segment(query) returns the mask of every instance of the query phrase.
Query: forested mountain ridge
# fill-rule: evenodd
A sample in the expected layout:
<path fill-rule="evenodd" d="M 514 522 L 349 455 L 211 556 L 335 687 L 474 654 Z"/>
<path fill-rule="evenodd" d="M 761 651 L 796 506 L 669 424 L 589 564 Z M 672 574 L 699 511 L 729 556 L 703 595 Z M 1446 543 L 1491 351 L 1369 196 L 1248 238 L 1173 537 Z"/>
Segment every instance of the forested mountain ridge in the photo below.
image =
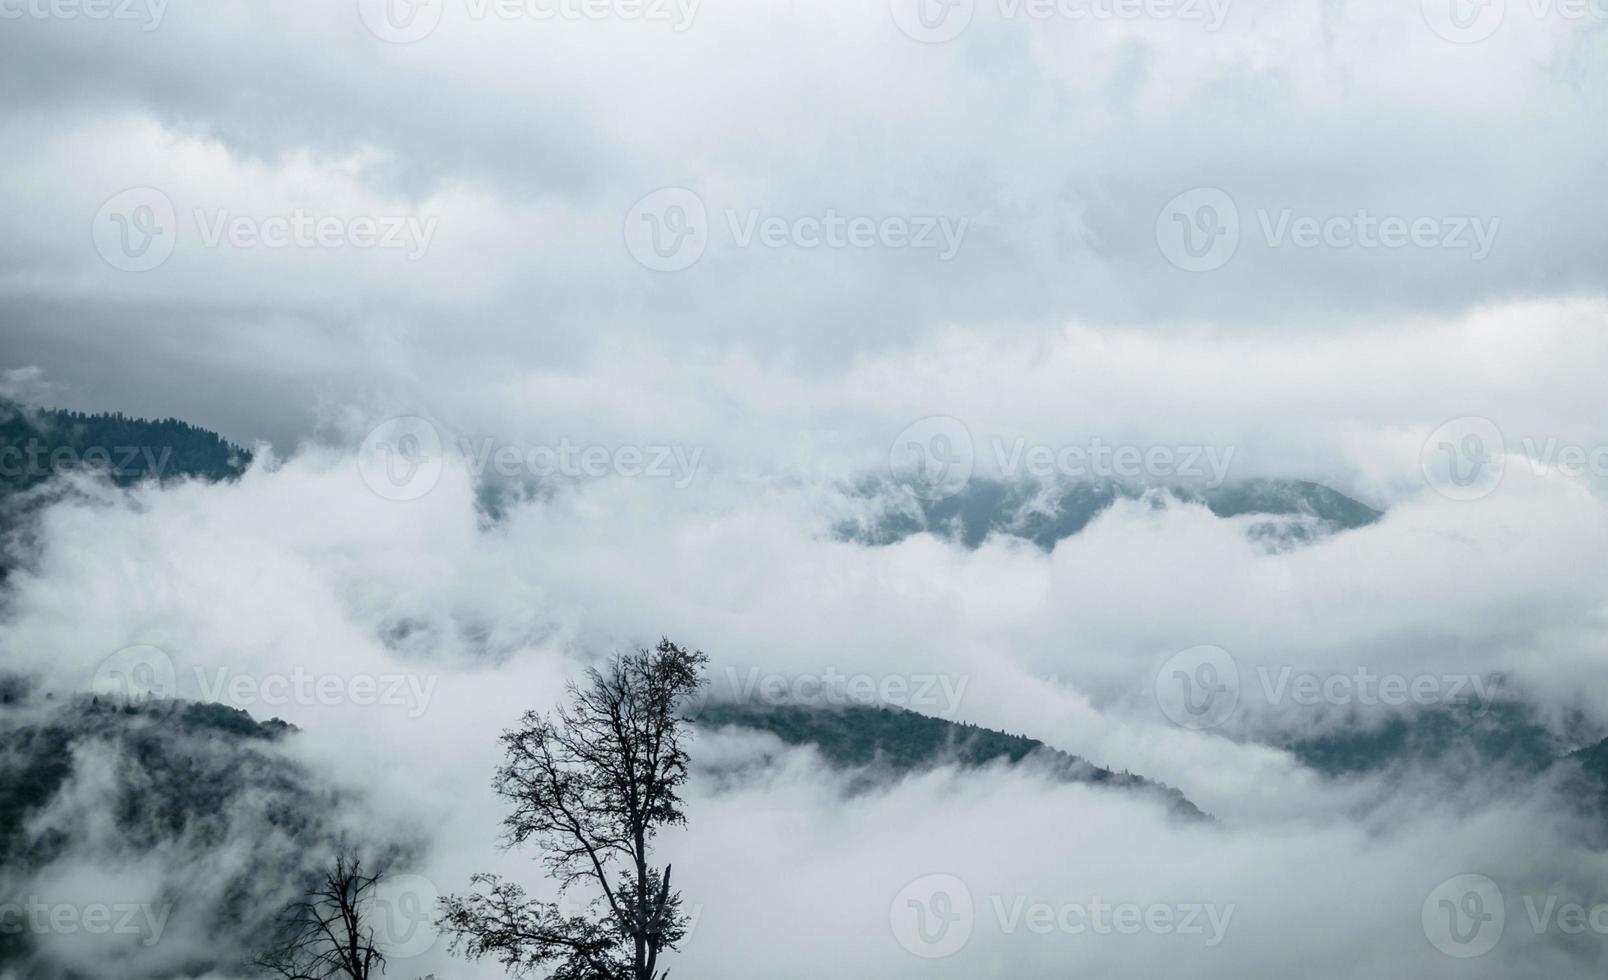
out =
<path fill-rule="evenodd" d="M 1300 480 L 1257 478 L 1233 481 L 1215 487 L 1153 486 L 1117 480 L 1077 480 L 1052 484 L 1027 480 L 1007 482 L 973 477 L 959 492 L 938 500 L 925 499 L 884 480 L 867 480 L 851 488 L 850 498 L 875 503 L 869 512 L 837 523 L 838 537 L 871 545 L 895 544 L 914 534 L 929 532 L 976 549 L 993 533 L 1026 539 L 1044 550 L 1052 550 L 1057 542 L 1076 535 L 1117 502 L 1148 500 L 1157 507 L 1170 502 L 1200 505 L 1221 519 L 1253 517 L 1250 534 L 1277 544 L 1305 543 L 1327 534 L 1365 527 L 1381 519 L 1383 513 L 1321 484 Z"/>
<path fill-rule="evenodd" d="M 231 973 L 269 932 L 279 909 L 302 889 L 317 857 L 337 846 L 345 833 L 335 818 L 347 794 L 325 785 L 281 748 L 296 730 L 280 720 L 258 721 L 245 712 L 219 704 L 156 700 L 137 704 L 88 694 L 57 699 L 32 693 L 20 678 L 0 677 L 0 883 L 9 893 L 61 902 L 60 883 L 89 873 L 119 880 L 119 868 L 141 868 L 134 891 L 103 895 L 105 901 L 136 902 L 153 911 L 154 935 L 124 937 L 116 975 L 133 979 Z M 38 980 L 103 980 L 108 974 L 59 958 L 60 949 L 26 930 L 0 930 L 0 973 Z M 156 942 L 162 932 L 211 936 L 212 943 L 188 945 L 182 961 L 172 960 L 173 944 Z"/>
<path fill-rule="evenodd" d="M 86 413 L 68 410 L 36 408 L 0 398 L 0 495 L 26 491 L 62 473 L 85 471 L 101 472 L 119 486 L 128 486 L 147 479 L 165 480 L 186 477 L 217 481 L 239 476 L 251 464 L 251 451 L 231 443 L 211 431 L 174 418 L 151 420 L 114 413 Z"/>
<path fill-rule="evenodd" d="M 1367 725 L 1358 720 L 1331 732 L 1290 740 L 1284 745 L 1304 764 L 1331 776 L 1377 773 L 1403 766 L 1419 765 L 1501 767 L 1529 773 L 1544 771 L 1567 752 L 1567 740 L 1536 718 L 1529 703 L 1518 699 L 1507 699 L 1476 707 L 1456 704 L 1424 705 Z"/>
<path fill-rule="evenodd" d="M 790 745 L 812 745 L 828 763 L 841 768 L 862 770 L 857 784 L 861 787 L 948 764 L 970 769 L 996 764 L 1033 769 L 1056 781 L 1092 784 L 1156 795 L 1175 813 L 1195 819 L 1206 816 L 1176 789 L 1135 774 L 1114 771 L 1053 748 L 1036 739 L 941 719 L 896 707 L 876 705 L 817 706 L 715 702 L 703 708 L 696 721 L 708 729 L 734 727 L 768 732 Z"/>

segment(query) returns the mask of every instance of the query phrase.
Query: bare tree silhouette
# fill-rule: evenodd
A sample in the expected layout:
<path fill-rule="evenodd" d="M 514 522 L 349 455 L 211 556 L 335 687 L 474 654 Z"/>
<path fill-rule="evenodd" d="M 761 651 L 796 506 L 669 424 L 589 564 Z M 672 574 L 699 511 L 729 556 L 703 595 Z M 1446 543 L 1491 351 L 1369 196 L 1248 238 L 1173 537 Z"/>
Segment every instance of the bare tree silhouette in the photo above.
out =
<path fill-rule="evenodd" d="M 341 854 L 308 897 L 289 906 L 281 917 L 279 934 L 271 949 L 256 959 L 256 966 L 284 980 L 372 980 L 384 974 L 385 957 L 375 944 L 372 925 L 365 920 L 365 902 L 381 879 L 382 873 L 364 874 L 361 861 Z"/>
<path fill-rule="evenodd" d="M 680 894 L 671 888 L 671 867 L 655 868 L 649 853 L 658 828 L 685 823 L 678 791 L 687 776 L 687 756 L 681 745 L 688 723 L 678 710 L 702 685 L 707 657 L 663 639 L 657 647 L 616 656 L 603 669 L 589 668 L 584 686 L 568 685 L 566 701 L 551 715 L 527 712 L 519 727 L 502 734 L 507 758 L 493 785 L 514 807 L 505 821 L 505 848 L 533 842 L 545 852 L 542 861 L 562 893 L 579 884 L 597 893 L 579 914 L 555 902 L 530 900 L 521 886 L 492 875 L 476 875 L 474 894 L 444 897 L 442 927 L 454 936 L 453 947 L 471 958 L 493 957 L 517 977 L 544 970 L 557 980 L 662 980 L 659 958 L 686 934 Z"/>

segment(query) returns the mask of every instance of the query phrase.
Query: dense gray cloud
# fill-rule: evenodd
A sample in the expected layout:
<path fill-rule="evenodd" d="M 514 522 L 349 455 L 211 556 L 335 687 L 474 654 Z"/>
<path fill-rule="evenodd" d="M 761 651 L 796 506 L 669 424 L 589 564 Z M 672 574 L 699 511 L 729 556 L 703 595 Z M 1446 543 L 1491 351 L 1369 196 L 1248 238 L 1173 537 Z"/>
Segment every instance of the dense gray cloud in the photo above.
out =
<path fill-rule="evenodd" d="M 688 30 L 657 22 L 471 16 L 477 5 L 447 4 L 437 31 L 414 44 L 384 44 L 365 30 L 354 4 L 168 4 L 154 31 L 129 22 L 21 17 L 0 38 L 0 69 L 14 98 L 0 117 L 8 158 L 0 189 L 13 231 L 0 246 L 0 307 L 12 361 L 43 364 L 80 402 L 122 396 L 228 428 L 232 436 L 292 442 L 315 426 L 310 400 L 366 401 L 395 378 L 390 359 L 411 356 L 435 369 L 414 379 L 432 395 L 556 366 L 586 374 L 626 350 L 657 348 L 674 360 L 741 351 L 763 369 L 814 376 L 876 351 L 910 355 L 950 328 L 1029 336 L 1071 321 L 1165 330 L 1191 324 L 1305 334 L 1458 314 L 1496 302 L 1601 293 L 1601 57 L 1596 23 L 1515 10 L 1495 36 L 1472 46 L 1443 41 L 1414 4 L 1232 4 L 1219 30 L 1186 18 L 1035 20 L 984 2 L 966 32 L 947 44 L 919 45 L 900 33 L 885 4 L 744 5 L 701 3 Z M 315 216 L 437 219 L 425 254 L 373 248 L 205 246 L 203 233 L 222 211 L 259 221 L 301 209 Z M 945 218 L 967 222 L 958 249 L 802 247 L 789 231 L 780 247 L 738 242 L 754 211 L 760 218 Z M 177 249 L 161 267 L 139 274 L 107 267 L 86 235 L 98 207 L 124 187 L 159 187 L 175 204 Z M 632 202 L 665 185 L 692 188 L 708 211 L 707 249 L 690 269 L 653 273 L 634 262 L 621 237 Z M 1210 273 L 1175 269 L 1155 240 L 1164 205 L 1192 187 L 1225 190 L 1241 217 L 1238 253 Z M 1378 248 L 1382 221 L 1423 221 L 1425 237 Z M 111 341 L 122 351 L 115 374 L 93 353 Z M 666 390 L 696 383 L 680 366 L 658 381 Z M 1485 222 L 1487 255 L 1466 218 Z"/>
<path fill-rule="evenodd" d="M 1007 16 L 1035 5 L 983 0 L 959 37 L 928 45 L 900 32 L 905 3 L 703 1 L 688 24 L 494 14 L 467 0 L 437 0 L 442 23 L 413 44 L 381 42 L 352 2 L 171 2 L 146 26 L 0 0 L 0 210 L 0 396 L 41 404 L 186 418 L 260 450 L 238 483 L 83 492 L 43 510 L 28 561 L 8 575 L 0 663 L 65 694 L 131 645 L 163 650 L 179 691 L 303 726 L 282 750 L 351 797 L 343 817 L 375 838 L 426 842 L 404 869 L 450 891 L 493 869 L 544 887 L 530 856 L 497 851 L 496 734 L 600 654 L 668 636 L 711 652 L 717 678 L 944 678 L 962 695 L 938 714 L 1016 733 L 1177 786 L 1218 821 L 1181 827 L 1145 799 L 1008 772 L 938 772 L 859 796 L 814 754 L 734 732 L 701 737 L 686 829 L 663 839 L 698 918 L 676 973 L 746 977 L 780 949 L 799 975 L 1141 976 L 1189 963 L 1192 975 L 1564 976 L 1601 973 L 1603 934 L 1537 936 L 1524 899 L 1591 900 L 1604 863 L 1585 826 L 1503 772 L 1427 770 L 1329 781 L 1279 746 L 1407 709 L 1269 692 L 1279 677 L 1474 678 L 1526 699 L 1570 746 L 1608 731 L 1601 667 L 1608 441 L 1600 411 L 1606 340 L 1602 22 L 1511 0 L 1494 34 L 1448 40 L 1435 3 L 1233 2 L 1217 30 L 1185 17 Z M 1049 553 L 1007 538 L 970 550 L 925 534 L 879 549 L 838 539 L 833 525 L 878 506 L 844 487 L 887 472 L 901 433 L 955 432 L 963 430 L 978 477 L 1010 476 L 1017 449 L 1205 450 L 1228 462 L 1227 476 L 1315 479 L 1387 511 L 1378 524 L 1281 551 L 1198 506 L 1149 500 L 1118 504 Z M 20 887 L 66 896 L 192 888 L 233 852 L 109 857 L 92 819 L 114 755 L 91 755 L 72 788 L 74 847 Z M 993 901 L 1067 904 L 1112 901 L 1234 906 L 1221 938 L 1006 932 Z M 394 416 L 425 416 L 443 441 L 439 479 L 419 500 L 383 500 L 353 465 L 365 434 Z M 1420 919 L 1443 880 L 1489 874 L 1506 897 L 1507 933 L 1474 962 L 1442 956 Z M 924 960 L 898 941 L 902 890 L 932 874 L 959 877 L 977 902 L 973 938 L 950 958 Z M 1176 724 L 1156 695 L 1181 650 L 1223 649 L 1240 678 L 1235 715 L 1215 729 Z M 1432 464 L 1486 422 L 1500 434 L 1501 485 L 1471 501 Z M 531 459 L 566 448 L 604 451 L 606 474 L 535 480 Z M 501 971 L 453 960 L 437 945 L 391 973 L 483 980 Z M 61 960 L 94 965 L 108 950 L 56 936 Z M 175 919 L 155 958 L 206 942 Z M 664 458 L 669 469 L 637 479 L 621 449 Z M 486 486 L 534 492 L 487 512 Z M 330 695 L 283 696 L 323 677 Z"/>
<path fill-rule="evenodd" d="M 499 729 L 558 696 L 563 680 L 593 656 L 666 633 L 714 653 L 716 676 L 943 676 L 966 681 L 952 717 L 1034 735 L 1099 762 L 1171 782 L 1219 819 L 1212 826 L 1180 826 L 1143 798 L 1079 787 L 1051 788 L 1028 774 L 943 772 L 842 803 L 843 778 L 801 753 L 726 734 L 701 738 L 687 829 L 664 840 L 700 917 L 682 964 L 707 976 L 747 973 L 752 958 L 804 931 L 815 939 L 788 956 L 814 973 L 870 966 L 889 975 L 1047 974 L 1066 965 L 1133 976 L 1183 955 L 1205 976 L 1235 976 L 1274 961 L 1320 976 L 1350 976 L 1358 959 L 1447 977 L 1469 965 L 1442 956 L 1424 935 L 1419 906 L 1442 881 L 1465 872 L 1490 875 L 1505 889 L 1509 931 L 1478 975 L 1505 976 L 1534 961 L 1566 974 L 1600 963 L 1600 946 L 1534 934 L 1522 897 L 1586 900 L 1600 855 L 1584 849 L 1585 831 L 1543 794 L 1517 795 L 1501 772 L 1412 774 L 1386 792 L 1371 779 L 1326 782 L 1277 749 L 1174 725 L 1152 695 L 1157 671 L 1173 652 L 1206 642 L 1231 650 L 1244 677 L 1241 713 L 1254 727 L 1289 736 L 1330 730 L 1331 713 L 1292 702 L 1258 703 L 1257 667 L 1344 675 L 1360 665 L 1416 677 L 1454 671 L 1516 675 L 1553 717 L 1581 711 L 1599 733 L 1608 719 L 1600 691 L 1578 684 L 1600 661 L 1600 563 L 1608 512 L 1581 482 L 1514 465 L 1496 494 L 1470 504 L 1425 489 L 1399 501 L 1380 524 L 1274 554 L 1200 508 L 1119 506 L 1050 554 L 996 540 L 973 552 L 922 535 L 885 549 L 840 542 L 827 533 L 838 497 L 818 484 L 711 477 L 691 493 L 654 480 L 610 478 L 512 509 L 495 527 L 478 522 L 468 472 L 450 467 L 428 495 L 407 502 L 380 499 L 362 480 L 350 454 L 310 449 L 286 461 L 263 459 L 238 484 L 142 490 L 129 502 L 63 503 L 46 512 L 36 565 L 14 574 L 3 656 L 57 691 L 80 687 L 107 655 L 130 644 L 153 644 L 173 658 L 179 694 L 209 696 L 304 726 L 289 748 L 320 777 L 358 792 L 345 817 L 374 834 L 419 834 L 430 843 L 407 871 L 460 890 L 473 870 L 502 869 L 542 887 L 526 856 L 495 850 L 500 806 L 488 789 Z M 1027 903 L 1210 904 L 1229 919 L 1221 943 L 1202 949 L 1205 936 L 1037 933 L 1008 916 L 1018 897 Z M 976 900 L 975 933 L 965 949 L 935 964 L 909 953 L 888 919 L 902 888 L 933 873 L 959 876 Z M 439 948 L 401 965 L 455 977 L 496 977 L 496 969 L 451 962 Z M 348 678 L 328 695 L 287 698 L 268 678 Z M 351 677 L 412 678 L 395 699 L 363 699 Z"/>

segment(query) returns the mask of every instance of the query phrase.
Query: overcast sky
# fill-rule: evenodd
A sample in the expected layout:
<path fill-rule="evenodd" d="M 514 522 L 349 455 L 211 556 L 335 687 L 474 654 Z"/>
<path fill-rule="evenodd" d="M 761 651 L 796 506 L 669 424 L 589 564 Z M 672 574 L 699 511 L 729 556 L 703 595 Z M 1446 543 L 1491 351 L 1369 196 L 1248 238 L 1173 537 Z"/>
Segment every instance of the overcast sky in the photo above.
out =
<path fill-rule="evenodd" d="M 11 233 L 0 244 L 0 307 L 8 367 L 39 366 L 52 403 L 186 417 L 245 442 L 268 438 L 287 450 L 348 410 L 380 417 L 411 409 L 461 429 L 508 438 L 679 439 L 726 449 L 744 467 L 804 429 L 827 447 L 876 453 L 907 422 L 936 413 L 1019 430 L 1078 425 L 1219 426 L 1218 440 L 1284 439 L 1258 465 L 1288 466 L 1299 442 L 1321 441 L 1327 468 L 1350 466 L 1334 426 L 1433 425 L 1468 413 L 1557 428 L 1586 413 L 1595 370 L 1568 351 L 1600 350 L 1594 304 L 1604 288 L 1604 148 L 1601 20 L 1514 2 L 1495 30 L 1454 31 L 1430 3 L 1034 4 L 963 0 L 932 32 L 901 2 L 703 3 L 621 7 L 430 0 L 404 30 L 389 28 L 383 3 L 125 4 L 113 19 L 53 16 L 41 0 L 0 32 L 0 137 L 7 149 L 0 190 Z M 159 191 L 157 250 L 130 262 L 100 255 L 143 228 L 133 187 Z M 665 187 L 690 191 L 708 222 L 678 240 L 680 197 L 637 202 Z M 661 272 L 635 259 L 655 230 L 680 251 Z M 331 221 L 329 235 L 274 238 L 273 218 Z M 1204 205 L 1228 244 L 1191 260 L 1180 235 L 1205 249 Z M 1512 345 L 1538 339 L 1552 359 L 1511 368 Z M 842 220 L 835 248 L 798 220 Z M 868 245 L 850 242 L 849 219 L 876 224 Z M 1329 234 L 1303 238 L 1295 224 L 1339 219 Z M 886 382 L 872 391 L 842 381 L 869 373 Z M 786 227 L 767 239 L 758 223 L 779 217 Z M 1380 245 L 1386 218 L 1406 237 Z"/>
<path fill-rule="evenodd" d="M 264 450 L 238 484 L 173 486 L 45 510 L 30 565 L 11 577 L 0 656 L 66 691 L 128 646 L 159 648 L 181 675 L 405 674 L 435 686 L 417 714 L 350 705 L 241 706 L 304 726 L 288 752 L 332 784 L 356 789 L 353 824 L 425 842 L 410 870 L 447 892 L 490 867 L 541 880 L 526 856 L 497 852 L 496 734 L 596 655 L 669 636 L 710 652 L 717 671 L 966 679 L 957 716 L 1177 785 L 1220 823 L 1182 829 L 1144 800 L 1002 772 L 934 775 L 855 799 L 811 753 L 730 735 L 701 740 L 686 832 L 665 838 L 688 897 L 704 910 L 676 975 L 743 976 L 781 949 L 799 976 L 1152 976 L 1186 958 L 1196 976 L 1565 976 L 1601 968 L 1604 934 L 1571 945 L 1529 930 L 1518 895 L 1590 896 L 1608 865 L 1546 797 L 1516 797 L 1501 773 L 1421 772 L 1396 782 L 1322 780 L 1274 745 L 1345 724 L 1335 713 L 1243 700 L 1236 739 L 1172 723 L 1155 701 L 1157 675 L 1179 650 L 1222 647 L 1241 671 L 1500 677 L 1558 731 L 1608 733 L 1603 667 L 1608 285 L 1608 11 L 1560 1 L 1158 0 L 809 0 L 421 0 L 120 0 L 104 18 L 61 0 L 0 0 L 0 395 L 42 405 L 180 417 Z M 1021 475 L 1016 450 L 1161 449 L 1227 461 L 1227 475 L 1316 479 L 1388 511 L 1377 525 L 1276 552 L 1200 507 L 1123 504 L 1050 553 L 1002 538 L 970 551 L 925 534 L 882 549 L 837 540 L 831 524 L 858 511 L 843 482 L 880 473 L 911 443 L 959 451 L 981 475 Z M 960 875 L 977 897 L 1210 901 L 1239 910 L 1222 947 L 1007 934 L 983 918 L 968 950 L 931 962 L 895 943 L 887 916 L 902 887 L 929 874 Z M 1492 875 L 1506 890 L 1510 931 L 1491 957 L 1467 962 L 1439 953 L 1418 917 L 1427 894 L 1465 872 Z M 194 856 L 128 854 L 89 820 L 65 860 L 29 885 L 62 893 L 173 888 Z M 604 449 L 608 464 L 484 523 L 474 479 L 531 477 L 531 451 Z M 370 480 L 375 431 L 441 439 L 428 486 L 396 494 Z M 395 975 L 489 980 L 435 946 Z M 74 782 L 86 813 L 105 800 L 115 759 Z M 211 938 L 179 933 L 142 964 L 176 962 Z M 1495 484 L 1448 477 L 1471 452 L 1498 466 Z"/>

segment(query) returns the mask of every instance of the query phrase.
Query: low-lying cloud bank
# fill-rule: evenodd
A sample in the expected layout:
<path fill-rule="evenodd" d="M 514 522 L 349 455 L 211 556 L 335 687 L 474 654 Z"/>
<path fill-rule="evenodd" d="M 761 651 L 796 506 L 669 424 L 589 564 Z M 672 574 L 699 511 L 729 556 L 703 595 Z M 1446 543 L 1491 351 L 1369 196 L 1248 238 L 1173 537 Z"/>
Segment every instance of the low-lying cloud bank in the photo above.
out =
<path fill-rule="evenodd" d="M 799 681 L 835 677 L 923 711 L 1034 736 L 1068 751 L 1175 785 L 1218 820 L 1182 827 L 1145 800 L 1094 789 L 1046 785 L 1018 772 L 938 772 L 844 799 L 842 779 L 795 749 L 733 781 L 721 765 L 757 751 L 758 735 L 705 734 L 686 829 L 663 842 L 700 917 L 679 969 L 734 977 L 779 948 L 807 972 L 1049 976 L 1072 969 L 1145 976 L 1182 957 L 1201 977 L 1286 972 L 1345 977 L 1365 968 L 1446 977 L 1472 969 L 1432 943 L 1436 886 L 1463 873 L 1489 875 L 1505 900 L 1506 932 L 1472 970 L 1488 976 L 1588 974 L 1608 938 L 1557 910 L 1593 900 L 1591 834 L 1541 793 L 1516 794 L 1501 772 L 1411 773 L 1386 785 L 1371 778 L 1326 781 L 1275 746 L 1420 706 L 1366 695 L 1388 676 L 1437 698 L 1479 690 L 1472 677 L 1521 694 L 1558 733 L 1601 733 L 1608 706 L 1592 684 L 1602 640 L 1600 556 L 1608 542 L 1608 510 L 1586 482 L 1511 464 L 1497 492 L 1471 503 L 1424 490 L 1397 500 L 1379 523 L 1272 553 L 1247 534 L 1247 519 L 1219 519 L 1198 505 L 1121 501 L 1050 552 L 1004 537 L 972 550 L 924 534 L 878 549 L 843 541 L 831 532 L 841 490 L 808 481 L 711 476 L 690 493 L 657 481 L 603 477 L 518 503 L 490 522 L 466 469 L 448 466 L 431 492 L 413 501 L 384 500 L 363 483 L 352 454 L 309 447 L 285 460 L 263 453 L 240 481 L 71 496 L 39 515 L 38 550 L 9 576 L 3 662 L 62 696 L 158 650 L 180 697 L 210 697 L 303 727 L 284 749 L 353 799 L 346 818 L 375 837 L 426 841 L 406 870 L 441 890 L 462 890 L 473 870 L 513 871 L 541 889 L 535 865 L 494 848 L 501 811 L 488 786 L 499 732 L 527 708 L 549 705 L 588 658 L 665 634 L 713 653 L 716 682 L 759 680 L 771 691 L 822 691 Z M 1208 726 L 1169 716 L 1165 669 L 1175 654 L 1205 645 L 1225 651 L 1239 680 L 1233 710 Z M 439 945 L 392 967 L 404 976 L 493 977 L 495 968 L 451 962 Z M 950 955 L 930 959 L 958 914 L 956 878 L 971 897 L 971 936 Z M 86 830 L 65 858 L 22 887 L 66 879 L 96 852 Z M 163 942 L 192 941 L 176 918 Z M 922 689 L 943 702 L 908 703 Z"/>

